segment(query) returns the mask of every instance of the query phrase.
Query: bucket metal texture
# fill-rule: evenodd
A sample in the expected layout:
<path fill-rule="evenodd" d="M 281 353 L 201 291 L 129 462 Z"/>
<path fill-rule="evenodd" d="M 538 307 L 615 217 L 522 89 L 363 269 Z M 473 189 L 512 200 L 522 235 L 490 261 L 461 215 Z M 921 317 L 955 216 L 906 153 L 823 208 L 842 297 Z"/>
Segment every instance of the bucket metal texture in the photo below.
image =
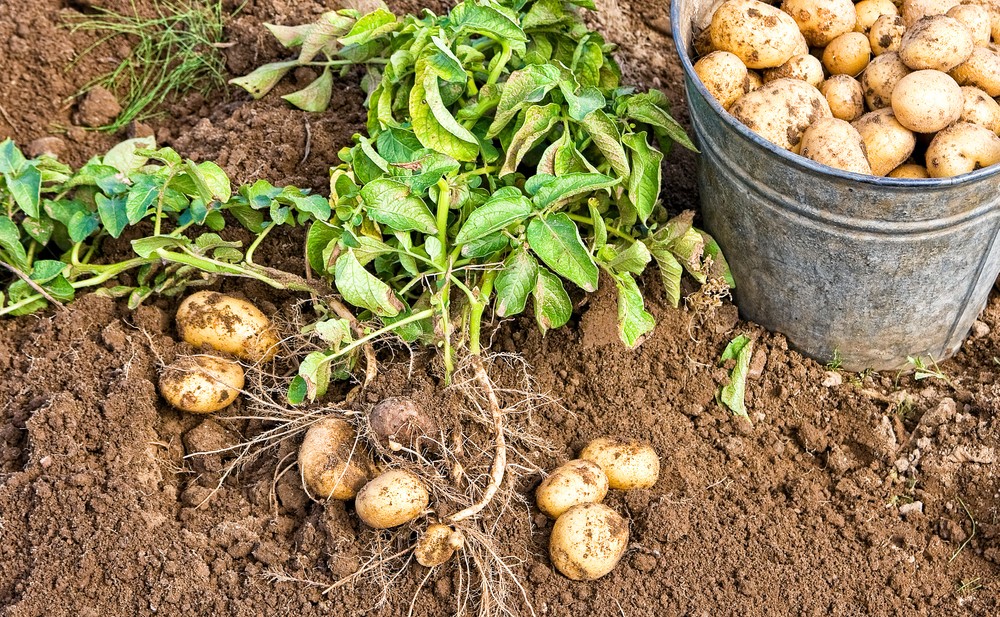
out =
<path fill-rule="evenodd" d="M 673 36 L 683 66 L 690 116 L 700 154 L 698 164 L 700 198 L 706 229 L 717 239 L 730 263 L 736 283 L 735 298 L 743 317 L 785 335 L 793 347 L 822 363 L 839 359 L 846 370 L 905 368 L 909 356 L 944 360 L 955 353 L 983 308 L 1000 269 L 1000 164 L 955 178 L 914 180 L 868 176 L 832 169 L 772 145 L 733 118 L 714 100 L 695 75 L 689 50 L 698 25 L 708 25 L 714 0 L 673 0 L 671 12 Z"/>

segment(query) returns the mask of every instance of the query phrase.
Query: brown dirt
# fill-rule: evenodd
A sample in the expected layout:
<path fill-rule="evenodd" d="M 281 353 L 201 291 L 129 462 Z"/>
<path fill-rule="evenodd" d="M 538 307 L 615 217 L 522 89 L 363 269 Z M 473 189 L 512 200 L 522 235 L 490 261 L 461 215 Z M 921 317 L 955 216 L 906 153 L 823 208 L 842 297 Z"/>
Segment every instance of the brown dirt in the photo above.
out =
<path fill-rule="evenodd" d="M 552 524 L 534 510 L 505 516 L 496 531 L 537 615 L 996 615 L 1000 610 L 1000 425 L 996 376 L 1000 345 L 1000 297 L 992 298 L 974 334 L 956 358 L 940 366 L 952 381 L 832 371 L 789 350 L 783 338 L 740 320 L 732 304 L 709 316 L 666 308 L 654 279 L 646 286 L 659 327 L 636 352 L 617 342 L 614 299 L 607 284 L 583 306 L 571 326 L 542 338 L 527 319 L 503 325 L 494 339 L 494 350 L 521 353 L 534 368 L 539 389 L 563 400 L 535 414 L 533 429 L 556 445 L 556 455 L 533 457 L 545 467 L 570 458 L 593 436 L 616 434 L 649 439 L 663 458 L 661 478 L 653 489 L 611 494 L 605 502 L 630 520 L 631 547 L 616 571 L 594 583 L 573 583 L 553 571 L 545 549 Z M 183 352 L 171 319 L 177 301 L 159 299 L 133 313 L 111 300 L 85 296 L 70 309 L 0 322 L 0 615 L 346 615 L 368 613 L 379 599 L 380 582 L 364 579 L 325 596 L 308 584 L 268 582 L 267 572 L 330 582 L 356 571 L 372 532 L 361 528 L 350 505 L 312 503 L 301 489 L 294 470 L 275 479 L 276 461 L 295 452 L 291 442 L 227 480 L 213 496 L 226 456 L 185 456 L 226 446 L 261 429 L 252 422 L 182 415 L 170 410 L 156 394 L 157 365 Z M 160 140 L 190 157 L 217 159 L 238 181 L 258 177 L 322 189 L 336 153 L 362 125 L 357 75 L 343 79 L 334 112 L 308 117 L 271 97 L 253 103 L 239 94 L 182 100 L 152 126 Z M 67 72 L 68 63 L 91 41 L 58 27 L 67 11 L 84 10 L 88 2 L 11 0 L 0 4 L 0 137 L 12 136 L 22 144 L 55 133 L 65 159 L 78 165 L 118 139 L 72 127 L 76 104 L 66 99 L 114 59 L 113 49 Z M 667 91 L 684 117 L 680 72 L 667 34 L 666 4 L 607 0 L 597 24 L 617 44 L 628 80 Z M 228 27 L 227 67 L 236 75 L 280 55 L 259 22 L 301 23 L 325 8 L 307 0 L 251 0 Z M 451 427 L 454 394 L 443 393 L 422 355 L 413 366 L 388 363 L 373 390 L 355 405 L 368 406 L 389 395 L 411 395 Z M 736 420 L 713 401 L 727 371 L 715 363 L 727 341 L 740 332 L 755 338 L 754 373 L 747 395 L 752 423 Z M 453 567 L 436 570 L 413 604 L 417 616 L 451 615 L 461 581 Z M 667 202 L 678 209 L 696 206 L 692 155 L 677 153 L 669 166 Z M 270 265 L 300 272 L 301 229 L 271 237 L 259 253 Z M 268 314 L 289 314 L 297 297 L 231 279 L 220 290 L 253 299 Z M 377 614 L 405 615 L 426 570 L 410 564 Z M 311 135 L 310 154 L 303 164 L 307 124 Z M 534 475 L 517 487 L 528 492 L 539 479 Z"/>

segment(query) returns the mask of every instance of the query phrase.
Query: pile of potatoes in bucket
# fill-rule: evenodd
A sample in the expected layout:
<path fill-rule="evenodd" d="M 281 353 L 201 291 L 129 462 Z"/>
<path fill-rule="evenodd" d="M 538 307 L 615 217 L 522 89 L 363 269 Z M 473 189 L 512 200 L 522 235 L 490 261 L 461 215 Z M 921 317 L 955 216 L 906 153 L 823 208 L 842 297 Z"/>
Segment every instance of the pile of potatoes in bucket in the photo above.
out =
<path fill-rule="evenodd" d="M 783 0 L 779 8 L 758 0 L 726 0 L 715 8 L 709 25 L 695 38 L 696 72 L 711 95 L 740 122 L 775 145 L 820 163 L 851 172 L 898 178 L 954 177 L 1000 162 L 1000 83 L 1000 0 L 861 0 Z"/>
<path fill-rule="evenodd" d="M 555 521 L 550 537 L 549 553 L 552 564 L 569 579 L 585 581 L 597 579 L 611 572 L 623 556 L 628 546 L 629 529 L 627 521 L 611 508 L 601 503 L 610 489 L 627 490 L 653 487 L 659 476 L 659 458 L 651 446 L 638 440 L 601 437 L 592 441 L 580 452 L 579 457 L 556 468 L 536 489 L 536 502 L 540 511 Z"/>

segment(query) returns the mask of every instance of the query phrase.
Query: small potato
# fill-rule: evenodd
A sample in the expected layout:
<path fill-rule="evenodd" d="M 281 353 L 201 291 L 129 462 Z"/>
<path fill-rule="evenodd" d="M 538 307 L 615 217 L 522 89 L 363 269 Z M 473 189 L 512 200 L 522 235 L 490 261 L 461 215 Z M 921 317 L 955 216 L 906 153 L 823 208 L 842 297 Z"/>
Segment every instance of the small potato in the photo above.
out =
<path fill-rule="evenodd" d="M 699 59 L 694 66 L 694 70 L 711 95 L 715 98 L 724 109 L 728 109 L 737 99 L 745 93 L 747 82 L 747 69 L 739 57 L 729 52 L 721 51 L 715 51 Z"/>
<path fill-rule="evenodd" d="M 866 103 L 872 111 L 889 107 L 891 103 L 892 92 L 900 80 L 911 72 L 899 58 L 898 53 L 890 52 L 877 57 L 872 61 L 861 77 L 861 83 Z"/>
<path fill-rule="evenodd" d="M 1000 135 L 1000 104 L 980 89 L 968 86 L 961 88 L 963 99 L 963 110 L 958 121 L 973 123 L 984 127 Z"/>
<path fill-rule="evenodd" d="M 852 0 L 784 0 L 781 5 L 781 9 L 793 18 L 809 46 L 814 47 L 823 47 L 840 35 L 854 30 L 857 18 Z"/>
<path fill-rule="evenodd" d="M 862 136 L 873 175 L 884 176 L 908 159 L 916 146 L 916 135 L 897 121 L 890 107 L 865 114 L 852 124 Z"/>
<path fill-rule="evenodd" d="M 846 75 L 833 75 L 822 83 L 819 88 L 830 106 L 833 117 L 850 122 L 854 121 L 864 113 L 864 95 L 862 85 L 855 79 Z"/>
<path fill-rule="evenodd" d="M 400 397 L 390 397 L 376 404 L 368 414 L 369 425 L 377 439 L 383 446 L 395 451 L 407 448 L 418 451 L 423 447 L 434 447 L 440 437 L 440 430 L 435 420 L 422 409 L 411 399 Z"/>
<path fill-rule="evenodd" d="M 201 414 L 214 412 L 222 409 L 234 402 L 244 385 L 244 369 L 236 362 L 228 359 L 205 355 L 183 356 L 163 369 L 159 378 L 159 390 L 166 401 L 172 406 L 182 411 Z"/>
<path fill-rule="evenodd" d="M 398 526 L 408 522 L 420 515 L 429 504 L 429 494 L 423 482 L 416 476 L 408 471 L 396 469 L 385 472 L 364 485 L 358 493 L 355 501 L 356 511 L 360 519 L 371 528 L 386 529 Z"/>
<path fill-rule="evenodd" d="M 963 109 L 963 95 L 960 87 L 948 74 L 934 70 L 918 70 L 907 75 L 898 82 L 891 95 L 891 106 L 898 122 L 908 129 L 918 133 L 933 133 L 939 131 L 958 119 Z"/>
<path fill-rule="evenodd" d="M 572 580 L 587 581 L 598 579 L 612 571 L 624 554 L 628 545 L 629 530 L 627 521 L 609 507 L 601 504 L 589 503 L 574 506 L 555 521 L 550 537 L 549 551 L 551 561 L 558 571 Z"/>
<path fill-rule="evenodd" d="M 762 76 L 758 71 L 748 70 L 747 81 L 745 89 L 747 93 L 754 91 L 763 86 L 764 82 Z"/>
<path fill-rule="evenodd" d="M 969 59 L 949 72 L 959 85 L 966 86 L 973 86 L 981 89 L 992 97 L 1000 96 L 1000 54 L 988 48 L 979 46 L 975 48 Z"/>
<path fill-rule="evenodd" d="M 251 303 L 215 292 L 201 291 L 188 296 L 177 309 L 176 320 L 179 333 L 184 341 L 195 347 L 207 346 L 218 351 L 235 355 L 240 358 L 254 362 L 268 361 L 274 357 L 278 348 L 278 336 L 267 316 Z"/>
<path fill-rule="evenodd" d="M 982 6 L 973 4 L 963 4 L 950 8 L 946 15 L 955 19 L 965 25 L 968 29 L 975 45 L 983 45 L 990 42 L 991 34 L 991 18 L 988 10 Z"/>
<path fill-rule="evenodd" d="M 447 562 L 456 552 L 464 547 L 465 538 L 463 533 L 441 523 L 436 523 L 430 525 L 420 536 L 415 544 L 414 555 L 418 563 L 425 567 L 433 567 Z"/>
<path fill-rule="evenodd" d="M 972 54 L 974 46 L 972 36 L 967 27 L 956 19 L 943 15 L 934 15 L 923 18 L 910 27 L 903 36 L 899 50 L 899 57 L 907 67 L 913 70 L 931 69 L 946 72 L 965 62 Z"/>
<path fill-rule="evenodd" d="M 692 43 L 692 47 L 696 57 L 699 57 L 707 55 L 715 50 L 712 42 L 710 29 L 707 27 L 696 35 Z"/>
<path fill-rule="evenodd" d="M 896 52 L 900 47 L 903 36 L 906 30 L 901 17 L 897 16 L 881 16 L 873 25 L 868 33 L 869 41 L 873 54 L 877 57 L 889 52 Z"/>
<path fill-rule="evenodd" d="M 988 129 L 971 123 L 959 122 L 939 132 L 929 144 L 926 154 L 926 163 L 929 174 L 934 178 L 951 177 L 968 173 L 1000 162 L 1000 137 Z"/>
<path fill-rule="evenodd" d="M 349 422 L 335 417 L 326 417 L 312 425 L 307 431 L 299 450 L 298 463 L 301 478 L 309 494 L 318 499 L 334 499 L 344 501 L 354 498 L 369 479 L 373 468 L 371 459 L 358 440 L 355 430 Z"/>
<path fill-rule="evenodd" d="M 894 17 L 900 15 L 896 6 L 891 0 L 863 0 L 854 5 L 856 17 L 855 31 L 865 34 L 869 33 L 872 26 L 880 17 L 885 16 Z"/>
<path fill-rule="evenodd" d="M 961 0 L 903 0 L 901 14 L 904 20 L 904 25 L 908 28 L 924 17 L 932 15 L 940 15 L 944 14 L 953 7 L 960 4 Z"/>
<path fill-rule="evenodd" d="M 871 175 L 871 167 L 867 159 L 864 143 L 859 132 L 846 121 L 834 118 L 825 118 L 819 120 L 803 132 L 801 155 L 819 163 L 838 169 L 855 173 Z"/>
<path fill-rule="evenodd" d="M 861 33 L 851 31 L 838 37 L 828 44 L 822 54 L 822 62 L 827 71 L 831 74 L 843 74 L 855 76 L 861 73 L 870 62 L 872 49 L 867 36 Z"/>
<path fill-rule="evenodd" d="M 626 438 L 603 437 L 592 440 L 580 453 L 579 458 L 596 463 L 607 475 L 609 488 L 627 490 L 652 487 L 659 477 L 660 465 L 659 458 L 650 444 L 636 439 Z"/>
<path fill-rule="evenodd" d="M 600 503 L 606 495 L 609 487 L 608 477 L 599 465 L 593 461 L 577 459 L 561 465 L 542 481 L 535 492 L 538 509 L 551 518 L 557 518 L 568 509 L 581 503 Z"/>
<path fill-rule="evenodd" d="M 925 166 L 914 163 L 905 163 L 888 173 L 887 177 L 903 179 L 924 179 L 931 178 Z"/>
<path fill-rule="evenodd" d="M 728 51 L 738 56 L 748 68 L 757 69 L 770 68 L 779 66 L 798 53 L 807 45 L 795 22 L 789 15 L 774 7 L 758 0 L 727 0 L 714 13 L 710 27 L 712 46 L 715 50 Z"/>
<path fill-rule="evenodd" d="M 799 79 L 817 88 L 822 82 L 824 77 L 823 65 L 819 59 L 809 54 L 795 55 L 781 66 L 764 71 L 763 78 L 765 83 L 782 78 Z"/>

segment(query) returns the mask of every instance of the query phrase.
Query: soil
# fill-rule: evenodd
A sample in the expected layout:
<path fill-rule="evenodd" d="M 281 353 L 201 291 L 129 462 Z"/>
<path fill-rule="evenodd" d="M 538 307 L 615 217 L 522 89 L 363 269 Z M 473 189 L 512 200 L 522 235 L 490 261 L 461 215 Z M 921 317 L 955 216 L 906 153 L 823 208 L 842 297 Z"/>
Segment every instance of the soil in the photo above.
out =
<path fill-rule="evenodd" d="M 658 327 L 637 351 L 618 343 L 613 286 L 607 285 L 582 305 L 570 326 L 541 337 L 529 319 L 503 323 L 492 339 L 494 351 L 519 353 L 532 367 L 537 389 L 561 401 L 535 410 L 524 426 L 550 442 L 555 451 L 530 453 L 527 460 L 546 469 L 572 457 L 593 437 L 611 433 L 650 440 L 662 459 L 661 479 L 650 490 L 612 491 L 605 502 L 630 521 L 630 549 L 614 572 L 596 582 L 571 582 L 553 570 L 545 549 L 552 524 L 532 507 L 509 511 L 493 531 L 525 593 L 511 605 L 514 614 L 559 615 L 995 615 L 1000 613 L 1000 385 L 995 381 L 1000 350 L 1000 297 L 993 297 L 960 353 L 939 367 L 949 380 L 882 373 L 848 373 L 818 364 L 790 350 L 783 337 L 741 320 L 729 302 L 712 314 L 670 309 L 652 278 L 645 286 Z M 219 480 L 231 455 L 194 453 L 218 450 L 262 431 L 262 422 L 236 419 L 244 405 L 215 418 L 178 414 L 156 396 L 157 366 L 185 352 L 172 322 L 178 300 L 159 298 L 132 313 L 120 302 L 86 295 L 68 309 L 0 321 L 0 614 L 19 617 L 38 615 L 251 615 L 453 615 L 467 583 L 453 564 L 431 571 L 409 563 L 390 587 L 382 579 L 362 576 L 327 594 L 305 580 L 328 584 L 353 573 L 365 562 L 374 533 L 359 524 L 350 504 L 313 502 L 280 461 L 295 454 L 295 440 L 288 440 L 238 473 Z M 187 97 L 149 124 L 159 141 L 194 159 L 216 159 L 238 182 L 260 177 L 322 190 L 337 152 L 363 124 L 358 74 L 341 79 L 333 112 L 311 116 L 291 109 L 274 96 L 255 102 L 236 92 Z M 67 16 L 92 10 L 90 0 L 7 0 L 0 9 L 0 136 L 53 150 L 77 165 L 122 139 L 80 128 L 78 90 L 125 52 L 117 43 L 66 69 L 93 40 L 61 26 Z M 664 89 L 685 119 L 680 71 L 670 39 L 667 3 L 603 0 L 595 24 L 616 44 L 627 82 Z M 302 0 L 249 0 L 227 26 L 226 66 L 234 76 L 282 56 L 260 23 L 301 23 L 327 9 L 325 3 Z M 434 363 L 422 354 L 384 359 L 379 381 L 348 405 L 361 411 L 389 395 L 409 395 L 447 427 L 456 427 L 456 392 L 442 389 Z M 746 402 L 752 422 L 736 419 L 713 400 L 728 371 L 716 363 L 727 342 L 741 332 L 752 336 L 755 348 Z M 673 210 L 698 207 L 691 155 L 674 152 L 667 169 L 665 199 Z M 216 288 L 254 300 L 268 314 L 291 316 L 298 297 L 230 279 Z M 300 273 L 301 229 L 271 236 L 257 254 L 269 264 Z M 515 488 L 528 496 L 541 477 L 527 471 Z M 280 87 L 285 93 L 311 78 L 303 72 Z M 423 5 L 391 2 L 397 13 Z"/>

